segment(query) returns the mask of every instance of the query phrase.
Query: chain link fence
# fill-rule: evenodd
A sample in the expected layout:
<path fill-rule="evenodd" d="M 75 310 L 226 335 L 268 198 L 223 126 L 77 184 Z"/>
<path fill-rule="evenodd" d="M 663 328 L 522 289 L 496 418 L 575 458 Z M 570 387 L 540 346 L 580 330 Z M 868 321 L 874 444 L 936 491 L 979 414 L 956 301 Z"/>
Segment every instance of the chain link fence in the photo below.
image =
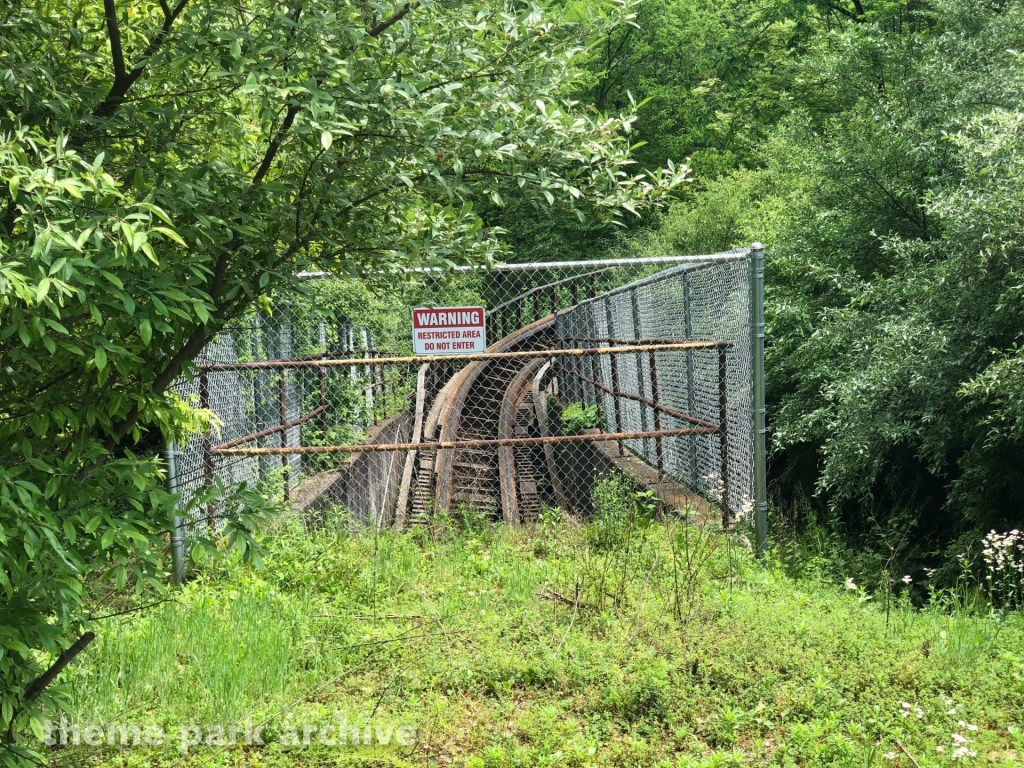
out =
<path fill-rule="evenodd" d="M 215 426 L 178 447 L 175 482 L 193 524 L 217 525 L 219 501 L 190 504 L 205 487 L 246 485 L 287 503 L 314 525 L 341 518 L 352 525 L 413 526 L 468 509 L 513 523 L 535 520 L 548 508 L 585 518 L 593 516 L 602 478 L 621 472 L 668 504 L 721 514 L 725 522 L 750 518 L 757 494 L 755 400 L 757 280 L 756 249 L 709 256 L 500 266 L 490 269 L 417 270 L 381 277 L 377 284 L 319 274 L 306 276 L 304 296 L 268 303 L 218 337 L 196 360 L 196 376 L 178 383 L 177 393 L 217 415 Z M 422 307 L 484 308 L 484 339 L 460 345 L 478 350 L 472 354 L 413 355 L 411 312 Z M 470 334 L 457 328 L 437 339 Z"/>

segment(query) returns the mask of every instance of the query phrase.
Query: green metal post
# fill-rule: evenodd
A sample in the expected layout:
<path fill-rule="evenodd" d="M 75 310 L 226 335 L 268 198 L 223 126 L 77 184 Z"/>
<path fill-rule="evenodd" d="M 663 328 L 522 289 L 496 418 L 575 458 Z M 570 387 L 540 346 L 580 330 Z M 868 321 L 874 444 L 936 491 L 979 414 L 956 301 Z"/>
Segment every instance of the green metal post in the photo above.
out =
<path fill-rule="evenodd" d="M 754 523 L 757 555 L 763 557 L 765 551 L 768 527 L 767 510 L 766 449 L 765 365 L 764 257 L 763 245 L 755 242 L 750 248 L 751 300 L 751 343 L 753 390 L 754 480 Z"/>
<path fill-rule="evenodd" d="M 174 515 L 170 537 L 172 557 L 172 572 L 173 582 L 179 586 L 185 584 L 185 540 L 182 517 Z M 177 465 L 177 458 L 179 454 L 176 443 L 173 439 L 167 446 L 165 456 L 167 464 L 167 476 L 168 490 L 172 495 L 179 492 L 179 481 Z M 176 510 L 181 500 L 177 500 L 175 504 Z"/>

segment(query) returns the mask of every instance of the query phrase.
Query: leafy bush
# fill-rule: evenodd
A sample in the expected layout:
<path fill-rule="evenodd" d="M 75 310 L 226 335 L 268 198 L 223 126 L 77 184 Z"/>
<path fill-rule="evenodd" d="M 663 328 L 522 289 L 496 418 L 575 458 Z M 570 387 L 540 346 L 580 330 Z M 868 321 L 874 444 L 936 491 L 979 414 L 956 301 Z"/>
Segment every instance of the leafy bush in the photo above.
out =
<path fill-rule="evenodd" d="M 1020 52 L 1024 47 L 1024 4 L 1019 0 L 982 7 L 964 0 L 939 0 L 907 17 L 891 3 L 867 3 L 862 23 L 820 28 L 784 75 L 792 84 L 792 112 L 765 136 L 757 164 L 702 183 L 702 188 L 670 210 L 655 233 L 630 241 L 645 253 L 702 252 L 766 241 L 767 389 L 776 491 L 790 503 L 803 493 L 831 506 L 838 516 L 832 534 L 857 533 L 878 527 L 873 520 L 908 513 L 921 519 L 910 542 L 922 559 L 972 531 L 1016 526 L 1024 499 L 1020 474 L 1024 453 L 1022 353 L 1024 246 L 1022 174 L 1024 170 L 1024 78 Z"/>
<path fill-rule="evenodd" d="M 5 75 L 0 113 L 0 466 L 0 760 L 10 762 L 18 732 L 39 732 L 41 712 L 61 705 L 40 673 L 84 635 L 94 608 L 116 591 L 158 589 L 173 510 L 156 457 L 168 439 L 204 430 L 208 416 L 167 394 L 176 378 L 192 373 L 192 360 L 220 330 L 275 294 L 302 295 L 300 272 L 313 267 L 366 280 L 388 281 L 404 267 L 487 263 L 503 249 L 469 202 L 480 194 L 500 203 L 498 178 L 512 180 L 526 199 L 586 204 L 595 217 L 608 223 L 650 204 L 687 178 L 685 166 L 639 176 L 629 167 L 635 107 L 597 116 L 565 98 L 565 88 L 577 80 L 588 42 L 631 20 L 633 1 L 593 10 L 429 3 L 277 2 L 41 2 L 0 4 L 0 69 Z M 251 545 L 251 516 L 225 520 L 227 539 Z M 357 279 L 344 286 L 358 296 Z"/>

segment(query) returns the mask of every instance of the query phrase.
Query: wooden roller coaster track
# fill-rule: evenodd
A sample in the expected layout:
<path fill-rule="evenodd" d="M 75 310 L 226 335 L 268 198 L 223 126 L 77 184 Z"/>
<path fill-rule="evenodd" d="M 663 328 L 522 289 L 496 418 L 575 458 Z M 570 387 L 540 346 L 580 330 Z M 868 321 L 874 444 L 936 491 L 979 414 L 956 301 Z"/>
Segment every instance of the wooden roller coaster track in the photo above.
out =
<path fill-rule="evenodd" d="M 410 454 L 400 490 L 396 520 L 423 523 L 431 512 L 450 512 L 455 502 L 466 502 L 484 510 L 501 504 L 503 518 L 509 522 L 519 522 L 519 496 L 533 517 L 541 506 L 535 491 L 539 481 L 528 458 L 533 448 L 483 446 L 478 448 L 426 449 Z M 418 387 L 414 441 L 445 442 L 494 439 L 536 434 L 533 398 L 532 377 L 545 361 L 526 357 L 475 361 L 458 371 L 441 389 L 421 423 L 423 387 Z M 486 352 L 508 352 L 546 349 L 550 347 L 554 315 L 538 320 L 490 345 Z M 402 505 L 405 498 L 412 500 L 408 514 Z M 515 480 L 517 458 L 520 466 L 520 484 Z"/>

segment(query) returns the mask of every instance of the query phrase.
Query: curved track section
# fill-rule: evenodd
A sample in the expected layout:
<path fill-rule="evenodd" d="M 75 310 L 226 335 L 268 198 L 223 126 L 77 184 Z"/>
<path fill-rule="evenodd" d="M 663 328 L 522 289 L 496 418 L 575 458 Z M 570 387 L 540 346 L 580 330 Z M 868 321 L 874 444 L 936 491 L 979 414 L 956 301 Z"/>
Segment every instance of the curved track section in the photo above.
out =
<path fill-rule="evenodd" d="M 539 517 L 541 506 L 539 483 L 544 471 L 544 463 L 538 461 L 538 455 L 543 457 L 543 450 L 538 451 L 538 446 L 518 446 L 510 444 L 498 446 L 497 453 L 503 518 L 507 523 L 517 524 L 523 520 L 534 521 Z M 498 426 L 498 438 L 509 439 L 539 436 L 536 427 L 532 384 L 537 372 L 546 362 L 542 359 L 536 359 L 521 367 L 513 377 L 504 394 L 500 410 Z"/>
<path fill-rule="evenodd" d="M 544 471 L 543 453 L 523 447 L 504 446 L 500 448 L 491 447 L 419 450 L 413 462 L 412 476 L 407 480 L 409 507 L 407 518 L 411 524 L 422 524 L 435 512 L 449 513 L 456 502 L 465 502 L 479 509 L 501 509 L 502 518 L 513 523 L 535 517 L 540 508 L 537 467 Z M 455 374 L 438 393 L 423 422 L 422 437 L 423 442 L 488 439 L 537 435 L 532 383 L 543 361 L 526 359 L 474 361 Z M 551 346 L 554 317 L 549 315 L 505 337 L 486 348 L 488 353 L 547 349 Z M 404 505 L 397 516 L 405 514 Z"/>
<path fill-rule="evenodd" d="M 524 364 L 521 359 L 473 362 L 460 372 L 463 376 L 453 391 L 448 416 L 441 425 L 440 441 L 491 439 L 499 438 L 500 408 L 508 388 Z M 436 470 L 435 510 L 449 512 L 454 501 L 466 502 L 478 509 L 494 508 L 500 501 L 500 475 L 497 450 L 492 447 L 475 449 L 440 450 Z M 489 348 L 489 352 L 523 351 L 550 347 L 554 316 L 549 316 L 533 323 L 503 338 Z"/>

